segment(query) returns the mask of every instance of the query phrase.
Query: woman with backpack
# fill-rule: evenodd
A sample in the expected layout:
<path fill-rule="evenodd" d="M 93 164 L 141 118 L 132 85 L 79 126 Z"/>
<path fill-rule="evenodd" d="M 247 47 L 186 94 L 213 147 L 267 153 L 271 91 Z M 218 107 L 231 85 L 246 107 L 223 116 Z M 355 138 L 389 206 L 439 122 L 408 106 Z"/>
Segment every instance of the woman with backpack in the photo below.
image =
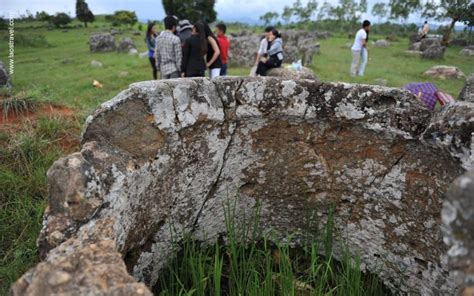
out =
<path fill-rule="evenodd" d="M 148 24 L 145 41 L 147 45 L 149 61 L 150 61 L 152 68 L 153 77 L 156 81 L 157 77 L 157 72 L 156 61 L 154 56 L 155 48 L 155 42 L 157 35 L 158 37 L 156 24 L 153 22 L 148 23 Z"/>
<path fill-rule="evenodd" d="M 205 29 L 202 23 L 198 22 L 193 27 L 191 36 L 185 40 L 183 47 L 183 56 L 181 68 L 181 77 L 204 77 L 206 69 L 205 57 L 207 54 L 208 46 L 208 42 L 205 33 Z"/>
<path fill-rule="evenodd" d="M 280 67 L 283 61 L 283 42 L 280 33 L 276 29 L 272 29 L 268 35 L 268 49 L 266 54 L 260 60 L 257 67 L 256 74 L 262 76 L 266 76 L 267 71 L 272 68 Z"/>

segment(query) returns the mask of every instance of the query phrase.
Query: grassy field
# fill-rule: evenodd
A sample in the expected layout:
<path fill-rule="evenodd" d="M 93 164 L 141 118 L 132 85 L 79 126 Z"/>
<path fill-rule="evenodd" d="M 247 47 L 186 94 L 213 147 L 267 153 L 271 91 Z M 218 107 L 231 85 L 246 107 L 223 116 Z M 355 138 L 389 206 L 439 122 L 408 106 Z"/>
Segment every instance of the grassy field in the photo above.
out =
<path fill-rule="evenodd" d="M 15 32 L 15 72 L 12 77 L 14 88 L 12 97 L 0 92 L 0 107 L 13 106 L 29 114 L 36 108 L 37 112 L 23 120 L 7 124 L 0 122 L 0 295 L 6 294 L 11 283 L 38 261 L 35 240 L 41 227 L 41 220 L 47 194 L 45 173 L 54 160 L 67 153 L 77 150 L 80 128 L 85 118 L 101 103 L 110 99 L 133 82 L 152 79 L 151 70 L 148 59 L 121 53 L 104 53 L 90 54 L 87 42 L 91 32 L 111 29 L 108 24 L 100 20 L 88 28 L 71 28 L 64 32 L 60 29 L 50 31 L 43 27 L 32 28 L 30 24 L 17 24 Z M 403 52 L 408 46 L 407 39 L 401 39 L 388 48 L 370 48 L 366 77 L 350 78 L 348 71 L 351 57 L 350 50 L 344 45 L 351 41 L 341 35 L 321 41 L 321 54 L 314 57 L 312 67 L 321 79 L 327 81 L 340 81 L 373 84 L 377 78 L 387 79 L 389 86 L 399 87 L 412 81 L 429 81 L 456 97 L 465 82 L 458 80 L 436 80 L 424 77 L 422 73 L 433 65 L 443 64 L 457 66 L 468 75 L 474 68 L 474 58 L 459 55 L 459 47 L 448 48 L 444 60 L 432 61 L 404 57 Z M 134 40 L 139 52 L 146 51 L 143 30 L 141 36 L 132 36 L 135 28 L 123 29 L 124 34 L 116 37 L 128 36 Z M 7 62 L 8 48 L 7 31 L 0 31 L 0 60 Z M 67 107 L 67 111 L 49 112 L 41 104 L 57 104 Z M 250 69 L 230 67 L 229 75 L 246 75 Z M 94 78 L 105 86 L 99 89 L 92 86 Z M 101 62 L 104 67 L 95 67 L 90 64 L 93 59 Z M 18 102 L 28 102 L 28 111 Z"/>

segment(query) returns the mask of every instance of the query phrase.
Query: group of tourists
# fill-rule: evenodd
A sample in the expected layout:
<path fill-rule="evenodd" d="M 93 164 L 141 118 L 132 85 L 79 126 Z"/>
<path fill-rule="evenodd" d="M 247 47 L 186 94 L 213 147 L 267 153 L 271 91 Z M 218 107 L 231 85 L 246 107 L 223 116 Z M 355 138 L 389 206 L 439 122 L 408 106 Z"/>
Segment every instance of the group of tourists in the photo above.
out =
<path fill-rule="evenodd" d="M 157 27 L 155 23 L 149 23 L 145 40 L 148 48 L 149 58 L 153 71 L 153 77 L 157 80 L 157 72 L 161 72 L 161 79 L 169 79 L 183 77 L 204 77 L 207 69 L 211 78 L 227 74 L 227 68 L 228 51 L 230 45 L 229 41 L 225 35 L 226 31 L 226 27 L 223 23 L 216 25 L 216 34 L 214 34 L 208 24 L 202 21 L 197 22 L 193 25 L 187 20 L 182 20 L 178 22 L 177 18 L 173 16 L 167 16 L 164 20 L 164 24 L 165 30 L 158 35 L 157 32 Z"/>
<path fill-rule="evenodd" d="M 161 72 L 161 79 L 167 79 L 183 77 L 203 77 L 208 68 L 210 78 L 219 76 L 225 73 L 229 43 L 228 39 L 225 36 L 225 25 L 221 24 L 218 25 L 218 32 L 220 43 L 206 22 L 198 22 L 193 25 L 187 20 L 183 20 L 178 23 L 177 17 L 171 16 L 167 16 L 164 20 L 164 24 L 165 30 L 158 35 L 157 32 L 157 27 L 155 23 L 149 23 L 146 38 L 150 62 L 153 69 L 153 77 L 157 80 L 157 71 Z"/>
<path fill-rule="evenodd" d="M 226 35 L 226 25 L 222 23 L 217 24 L 215 28 L 215 35 L 207 23 L 203 21 L 198 21 L 193 25 L 187 20 L 179 20 L 174 16 L 166 16 L 164 20 L 165 31 L 158 34 L 156 23 L 152 22 L 148 24 L 145 41 L 147 45 L 149 58 L 154 79 L 158 79 L 158 70 L 161 74 L 161 79 L 169 79 L 183 77 L 204 77 L 207 69 L 210 78 L 227 75 L 228 61 L 230 42 Z M 268 69 L 281 66 L 283 61 L 283 42 L 280 33 L 273 27 L 266 27 L 265 35 L 260 44 L 255 62 L 256 70 L 256 75 L 265 76 Z"/>
<path fill-rule="evenodd" d="M 226 36 L 226 26 L 222 23 L 217 24 L 215 28 L 215 35 L 207 23 L 203 21 L 199 21 L 192 25 L 187 19 L 179 21 L 175 16 L 166 16 L 164 20 L 165 30 L 158 35 L 156 23 L 149 23 L 145 40 L 148 48 L 149 58 L 153 71 L 153 78 L 157 80 L 157 72 L 161 72 L 161 79 L 169 79 L 183 77 L 204 77 L 207 70 L 209 78 L 227 75 L 228 59 L 230 44 L 229 40 Z M 255 62 L 255 74 L 259 76 L 266 76 L 268 70 L 282 65 L 284 57 L 282 36 L 275 27 L 267 27 L 263 38 L 258 49 Z M 351 49 L 352 53 L 352 61 L 350 69 L 351 76 L 363 76 L 368 59 L 368 52 L 367 48 L 371 23 L 364 19 L 361 29 L 357 32 Z"/>

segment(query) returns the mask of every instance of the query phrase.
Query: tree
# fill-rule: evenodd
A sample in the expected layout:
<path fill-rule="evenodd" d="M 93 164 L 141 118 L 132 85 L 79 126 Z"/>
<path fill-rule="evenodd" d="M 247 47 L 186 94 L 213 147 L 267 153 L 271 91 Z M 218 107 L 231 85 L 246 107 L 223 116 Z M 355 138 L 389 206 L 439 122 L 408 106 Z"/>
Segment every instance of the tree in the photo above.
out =
<path fill-rule="evenodd" d="M 388 11 L 385 3 L 376 3 L 372 8 L 372 15 L 380 17 L 379 18 L 379 22 L 387 16 Z"/>
<path fill-rule="evenodd" d="M 321 20 L 330 16 L 330 13 L 332 9 L 332 5 L 325 1 L 319 10 L 317 17 L 318 20 Z"/>
<path fill-rule="evenodd" d="M 215 0 L 162 0 L 163 7 L 167 15 L 172 15 L 176 16 L 181 19 L 187 19 L 194 22 L 201 20 L 211 23 L 215 21 L 217 17 L 217 13 L 214 9 L 215 4 Z"/>
<path fill-rule="evenodd" d="M 260 20 L 261 20 L 266 24 L 264 25 L 269 25 L 274 23 L 279 17 L 279 14 L 275 12 L 268 12 L 261 16 L 260 15 Z"/>
<path fill-rule="evenodd" d="M 37 21 L 44 22 L 49 22 L 51 18 L 51 17 L 47 12 L 43 11 L 39 12 L 36 12 L 36 14 L 35 18 Z"/>
<path fill-rule="evenodd" d="M 50 20 L 53 25 L 58 28 L 64 25 L 65 25 L 69 24 L 72 20 L 67 13 L 57 13 L 56 15 L 52 16 Z"/>
<path fill-rule="evenodd" d="M 87 23 L 89 22 L 93 22 L 95 19 L 94 15 L 89 8 L 87 3 L 83 0 L 77 0 L 76 5 L 76 16 L 79 21 L 84 22 L 85 27 L 87 28 Z"/>
<path fill-rule="evenodd" d="M 291 21 L 293 14 L 293 9 L 291 7 L 287 6 L 285 6 L 283 11 L 281 15 L 282 20 L 287 24 Z"/>
<path fill-rule="evenodd" d="M 408 16 L 416 11 L 420 9 L 421 5 L 420 0 L 391 0 L 389 1 L 390 13 L 390 18 L 395 19 L 400 19 L 404 20 L 408 19 Z"/>
<path fill-rule="evenodd" d="M 447 45 L 449 41 L 451 33 L 456 23 L 459 22 L 469 23 L 469 21 L 473 19 L 474 9 L 474 4 L 469 0 L 440 0 L 436 2 L 432 1 L 428 1 L 424 6 L 423 16 L 434 17 L 439 20 L 448 19 L 450 20 L 450 23 L 443 35 L 442 44 Z"/>
<path fill-rule="evenodd" d="M 293 5 L 292 10 L 293 15 L 297 18 L 299 24 L 300 23 L 305 23 L 309 22 L 316 11 L 318 6 L 318 4 L 316 0 L 309 0 L 305 6 L 302 5 L 300 0 L 296 0 Z"/>
<path fill-rule="evenodd" d="M 137 21 L 137 17 L 134 11 L 130 11 L 123 10 L 119 11 L 115 11 L 113 15 L 110 17 L 105 19 L 112 21 L 113 26 L 114 25 L 128 25 L 133 26 Z"/>

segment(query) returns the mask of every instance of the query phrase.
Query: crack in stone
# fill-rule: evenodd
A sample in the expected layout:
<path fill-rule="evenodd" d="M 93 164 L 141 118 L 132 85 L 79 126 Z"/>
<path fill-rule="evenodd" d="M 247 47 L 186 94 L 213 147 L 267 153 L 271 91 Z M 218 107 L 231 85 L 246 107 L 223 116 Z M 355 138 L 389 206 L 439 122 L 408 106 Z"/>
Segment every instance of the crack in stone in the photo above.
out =
<path fill-rule="evenodd" d="M 230 138 L 225 148 L 222 158 L 222 162 L 218 173 L 216 178 L 214 182 L 211 186 L 196 216 L 194 221 L 190 232 L 193 233 L 197 226 L 198 221 L 207 202 L 211 197 L 211 196 L 215 191 L 220 180 L 221 175 L 228 157 L 228 153 L 232 144 L 234 140 L 234 137 L 239 126 L 237 120 L 234 122 L 230 122 L 228 126 L 231 130 Z M 226 109 L 222 98 L 220 93 L 217 89 L 219 88 L 214 84 L 216 88 L 218 96 L 221 101 L 223 105 L 224 110 Z M 237 104 L 233 107 L 235 113 L 237 110 Z M 235 122 L 235 125 L 232 130 L 232 126 Z M 243 84 L 241 82 L 238 88 Z"/>
<path fill-rule="evenodd" d="M 172 104 L 175 115 L 175 120 L 179 126 L 179 128 L 175 130 L 178 137 L 181 144 L 181 146 L 180 144 L 183 153 L 186 154 L 187 151 L 186 150 L 184 145 L 184 141 L 182 140 L 181 131 L 183 127 L 178 115 L 178 110 L 176 104 L 176 98 L 174 97 L 174 93 L 172 88 L 171 87 L 168 83 L 164 83 L 169 89 L 171 93 L 172 100 Z"/>
<path fill-rule="evenodd" d="M 405 148 L 402 153 L 400 155 L 395 161 L 395 162 L 388 167 L 381 175 L 377 176 L 374 177 L 372 181 L 368 184 L 369 187 L 372 186 L 375 181 L 380 178 L 380 182 L 383 182 L 388 174 L 392 171 L 395 166 L 399 164 L 402 159 L 403 159 L 407 152 L 407 151 Z"/>

